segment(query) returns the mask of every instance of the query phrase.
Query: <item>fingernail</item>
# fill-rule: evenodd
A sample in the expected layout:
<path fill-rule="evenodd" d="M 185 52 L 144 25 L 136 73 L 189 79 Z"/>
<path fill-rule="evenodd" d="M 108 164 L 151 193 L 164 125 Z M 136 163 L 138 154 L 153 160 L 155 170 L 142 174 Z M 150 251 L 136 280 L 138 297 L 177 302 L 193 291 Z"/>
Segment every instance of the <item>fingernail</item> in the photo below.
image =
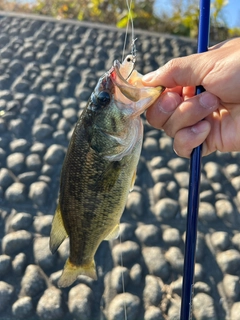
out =
<path fill-rule="evenodd" d="M 173 150 L 175 153 L 175 154 L 179 156 L 179 155 L 175 148 L 173 148 Z"/>
<path fill-rule="evenodd" d="M 153 78 L 155 74 L 155 71 L 153 71 L 143 76 L 142 79 L 144 82 L 150 82 Z"/>
<path fill-rule="evenodd" d="M 200 121 L 200 122 L 190 128 L 191 131 L 195 134 L 199 134 L 203 133 L 209 129 L 209 125 L 204 121 Z"/>
<path fill-rule="evenodd" d="M 180 96 L 175 96 L 177 95 L 171 92 L 167 92 L 160 96 L 160 97 L 157 102 L 159 110 L 164 113 L 169 114 L 167 113 L 172 113 L 182 101 L 181 100 Z"/>
<path fill-rule="evenodd" d="M 203 92 L 200 97 L 199 101 L 202 107 L 209 109 L 214 108 L 218 105 L 218 98 L 212 94 L 208 92 Z"/>

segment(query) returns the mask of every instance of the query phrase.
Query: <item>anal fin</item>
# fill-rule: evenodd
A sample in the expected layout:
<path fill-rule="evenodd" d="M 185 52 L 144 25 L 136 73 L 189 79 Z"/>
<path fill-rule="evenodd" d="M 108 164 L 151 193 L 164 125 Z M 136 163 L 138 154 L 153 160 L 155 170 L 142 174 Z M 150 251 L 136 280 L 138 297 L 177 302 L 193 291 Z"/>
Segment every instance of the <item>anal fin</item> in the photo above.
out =
<path fill-rule="evenodd" d="M 104 240 L 108 240 L 107 241 L 118 238 L 119 234 L 120 224 L 118 223 L 107 236 Z"/>
<path fill-rule="evenodd" d="M 68 235 L 65 229 L 62 218 L 59 203 L 58 205 L 53 219 L 52 226 L 50 236 L 50 249 L 52 253 L 55 253 L 58 248 L 61 244 L 68 236 Z"/>

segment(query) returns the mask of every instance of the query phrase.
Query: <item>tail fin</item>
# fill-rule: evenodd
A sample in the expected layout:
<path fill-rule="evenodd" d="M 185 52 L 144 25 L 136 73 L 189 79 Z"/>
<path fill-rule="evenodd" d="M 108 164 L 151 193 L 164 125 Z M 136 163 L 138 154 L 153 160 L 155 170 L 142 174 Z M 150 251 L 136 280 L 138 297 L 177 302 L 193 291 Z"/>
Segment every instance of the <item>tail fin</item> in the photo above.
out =
<path fill-rule="evenodd" d="M 58 282 L 58 286 L 61 287 L 67 287 L 71 285 L 77 278 L 80 275 L 85 275 L 95 280 L 97 280 L 96 270 L 95 268 L 95 264 L 93 260 L 92 260 L 91 264 L 78 266 L 73 264 L 67 259 L 66 263 L 65 264 L 63 272 Z"/>

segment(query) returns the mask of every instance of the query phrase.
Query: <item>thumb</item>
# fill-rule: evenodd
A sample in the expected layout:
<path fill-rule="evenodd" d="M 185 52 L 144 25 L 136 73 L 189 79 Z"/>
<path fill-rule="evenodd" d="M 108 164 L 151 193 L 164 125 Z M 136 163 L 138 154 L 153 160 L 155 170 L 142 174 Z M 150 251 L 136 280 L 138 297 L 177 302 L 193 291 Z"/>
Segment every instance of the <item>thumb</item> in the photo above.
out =
<path fill-rule="evenodd" d="M 171 60 L 162 67 L 158 69 L 143 76 L 142 80 L 144 85 L 149 86 L 156 86 L 160 85 L 164 86 L 168 88 L 172 88 L 178 86 L 186 87 L 187 86 L 193 86 L 202 85 L 202 81 L 207 73 L 208 68 L 209 61 L 208 57 L 204 58 L 202 53 L 200 54 L 193 54 L 189 56 L 178 58 Z M 205 55 L 209 52 L 206 52 Z"/>

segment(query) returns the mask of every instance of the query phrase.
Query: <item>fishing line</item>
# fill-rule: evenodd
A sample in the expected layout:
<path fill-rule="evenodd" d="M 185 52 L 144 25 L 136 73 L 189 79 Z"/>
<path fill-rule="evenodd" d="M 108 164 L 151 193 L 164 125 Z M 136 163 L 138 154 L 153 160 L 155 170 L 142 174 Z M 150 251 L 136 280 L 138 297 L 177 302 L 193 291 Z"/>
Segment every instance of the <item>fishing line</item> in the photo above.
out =
<path fill-rule="evenodd" d="M 135 63 L 136 49 L 135 43 L 136 39 L 134 39 L 134 31 L 133 18 L 131 12 L 132 0 L 130 2 L 130 3 L 126 0 L 126 4 L 128 9 L 128 17 L 125 35 L 123 47 L 122 58 L 122 62 L 123 64 L 125 53 L 127 40 L 129 25 L 129 20 L 131 23 L 132 41 L 131 46 L 131 50 L 132 58 L 134 59 L 133 64 Z M 122 290 L 124 294 L 125 292 L 125 284 L 123 270 L 121 272 L 122 286 Z M 127 320 L 127 311 L 126 302 L 125 297 L 123 302 L 124 304 L 124 319 Z M 121 251 L 121 266 L 123 269 L 123 255 Z M 121 244 L 122 243 L 121 232 L 120 234 L 119 240 Z M 133 70 L 132 68 L 130 75 L 129 74 L 126 80 L 127 80 L 131 74 Z"/>
<path fill-rule="evenodd" d="M 123 293 L 125 293 L 125 283 L 124 279 L 123 270 L 121 271 L 122 285 Z M 127 310 L 126 305 L 126 301 L 124 298 L 124 319 L 127 320 Z M 121 266 L 123 269 L 123 259 L 122 250 L 121 253 Z M 122 243 L 121 234 L 121 232 L 119 237 L 120 243 Z"/>
<path fill-rule="evenodd" d="M 124 41 L 122 56 L 122 63 L 124 60 L 125 53 L 127 40 L 129 25 L 129 20 L 131 23 L 132 41 L 132 45 L 131 43 L 132 49 L 132 54 L 133 52 L 136 56 L 135 40 L 134 39 L 134 31 L 133 18 L 131 13 L 131 9 L 132 3 L 133 0 L 130 1 L 130 5 L 128 1 L 129 0 L 126 0 L 126 4 L 128 9 L 128 17 L 126 29 Z"/>
<path fill-rule="evenodd" d="M 126 3 L 128 11 L 128 17 L 125 35 L 123 47 L 122 58 L 122 64 L 124 60 L 124 59 L 127 41 L 129 25 L 129 22 L 131 22 L 131 29 L 132 37 L 131 48 L 131 52 L 133 61 L 133 65 L 135 63 L 136 51 L 136 47 L 135 43 L 136 39 L 134 39 L 134 31 L 133 18 L 131 12 L 132 0 L 130 2 L 130 3 L 126 0 Z M 123 270 L 121 271 L 122 289 L 123 293 L 125 293 L 125 284 Z M 127 320 L 127 310 L 125 297 L 123 302 L 124 306 L 124 319 Z M 123 256 L 122 251 L 120 256 L 121 260 L 121 266 L 123 269 Z M 120 243 L 122 243 L 121 232 L 119 238 Z M 127 79 L 128 79 L 132 72 L 134 68 L 131 71 L 130 75 L 128 75 Z"/>

